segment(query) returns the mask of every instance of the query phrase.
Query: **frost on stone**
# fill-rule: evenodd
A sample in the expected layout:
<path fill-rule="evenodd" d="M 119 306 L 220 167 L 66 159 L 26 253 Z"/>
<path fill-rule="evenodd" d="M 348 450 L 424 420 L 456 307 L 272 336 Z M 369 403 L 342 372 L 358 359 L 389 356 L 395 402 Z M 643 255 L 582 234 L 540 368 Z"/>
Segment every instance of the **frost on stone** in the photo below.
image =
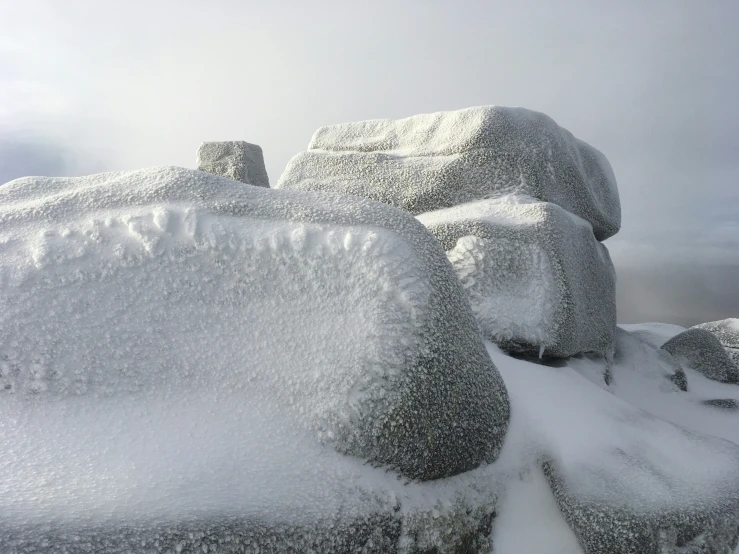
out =
<path fill-rule="evenodd" d="M 438 242 L 409 214 L 369 200 L 338 195 L 247 187 L 225 178 L 183 168 L 158 168 L 75 178 L 24 178 L 0 187 L 0 425 L 4 439 L 0 463 L 7 473 L 0 483 L 0 551 L 92 551 L 129 552 L 139 540 L 141 551 L 220 551 L 313 549 L 322 552 L 392 552 L 388 544 L 434 543 L 429 518 L 445 517 L 457 539 L 491 517 L 496 496 L 489 489 L 475 502 L 457 496 L 498 456 L 508 423 L 508 399 L 504 384 L 486 351 L 463 292 Z"/>
<path fill-rule="evenodd" d="M 509 358 L 492 344 L 489 351 L 509 390 L 513 415 L 506 445 L 498 463 L 506 463 L 512 446 L 519 452 L 528 452 L 543 468 L 559 509 L 576 536 L 584 554 L 672 554 L 733 552 L 739 538 L 739 447 L 732 442 L 690 430 L 659 418 L 619 398 L 620 390 L 605 390 L 569 367 L 553 368 Z M 737 417 L 734 413 L 718 414 L 715 408 L 697 406 L 714 424 Z M 615 383 L 626 380 L 625 368 L 615 361 Z M 672 391 L 668 398 L 679 400 L 681 393 Z M 593 365 L 593 361 L 584 358 L 576 362 Z M 539 522 L 531 520 L 530 525 L 535 528 Z M 505 514 L 505 500 L 500 509 Z"/>
<path fill-rule="evenodd" d="M 709 378 L 721 382 L 739 384 L 739 367 L 731 359 L 717 337 L 710 331 L 703 328 L 693 327 L 677 335 L 665 343 L 661 347 L 679 360 L 683 360 L 687 364 Z"/>
<path fill-rule="evenodd" d="M 739 318 L 729 318 L 728 319 L 700 324 L 695 326 L 695 328 L 703 329 L 714 334 L 726 351 L 730 358 L 738 368 L 739 366 Z"/>
<path fill-rule="evenodd" d="M 619 195 L 611 166 L 603 154 L 559 126 L 546 115 L 525 109 L 494 106 L 483 106 L 454 111 L 425 114 L 397 120 L 375 120 L 322 127 L 314 134 L 307 151 L 296 155 L 289 163 L 278 183 L 277 188 L 333 191 L 358 195 L 381 201 L 418 214 L 477 200 L 514 193 L 523 194 L 558 205 L 591 223 L 596 237 L 603 240 L 619 232 L 621 217 Z"/>
<path fill-rule="evenodd" d="M 553 357 L 566 357 L 584 351 L 606 352 L 612 347 L 616 323 L 615 274 L 607 249 L 595 239 L 589 223 L 553 204 L 535 201 L 526 197 L 515 196 L 483 200 L 423 214 L 417 217 L 441 243 L 455 269 L 485 336 L 509 351 Z"/>
<path fill-rule="evenodd" d="M 30 178 L 13 181 L 0 189 L 1 337 L 2 382 L 7 400 L 23 410 L 49 402 L 78 403 L 83 398 L 123 398 L 156 394 L 175 399 L 207 393 L 235 408 L 252 392 L 281 407 L 292 420 L 341 452 L 393 467 L 407 477 L 424 480 L 452 475 L 495 460 L 508 422 L 506 390 L 484 349 L 464 294 L 438 243 L 412 216 L 381 204 L 353 197 L 245 187 L 223 178 L 180 168 L 155 169 L 68 179 Z"/>
<path fill-rule="evenodd" d="M 225 142 L 207 142 L 202 144 L 197 153 L 197 162 L 198 170 L 210 173 L 251 185 L 269 188 L 269 181 L 264 161 L 262 150 L 260 146 L 242 141 L 229 141 Z"/>

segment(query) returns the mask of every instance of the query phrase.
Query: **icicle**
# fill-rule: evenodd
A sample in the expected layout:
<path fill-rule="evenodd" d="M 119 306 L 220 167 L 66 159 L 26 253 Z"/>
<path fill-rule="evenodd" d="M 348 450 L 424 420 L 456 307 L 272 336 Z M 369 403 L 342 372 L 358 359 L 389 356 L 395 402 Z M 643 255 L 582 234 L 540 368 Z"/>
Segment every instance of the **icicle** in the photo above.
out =
<path fill-rule="evenodd" d="M 539 353 L 539 359 L 542 359 L 545 349 L 545 347 L 543 344 L 540 346 Z"/>

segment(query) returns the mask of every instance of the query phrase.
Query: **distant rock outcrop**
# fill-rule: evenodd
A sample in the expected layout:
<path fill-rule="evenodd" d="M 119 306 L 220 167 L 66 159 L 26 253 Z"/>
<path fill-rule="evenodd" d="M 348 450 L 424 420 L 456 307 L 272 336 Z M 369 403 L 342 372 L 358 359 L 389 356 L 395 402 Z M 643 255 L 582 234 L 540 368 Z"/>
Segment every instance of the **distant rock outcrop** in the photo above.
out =
<path fill-rule="evenodd" d="M 609 352 L 613 343 L 616 326 L 615 272 L 607 249 L 594 238 L 590 224 L 555 204 L 539 202 L 527 197 L 504 197 L 473 202 L 423 214 L 417 217 L 441 243 L 469 297 L 470 303 L 486 337 L 509 351 L 553 357 L 566 357 L 585 351 Z"/>
<path fill-rule="evenodd" d="M 605 156 L 561 127 L 545 114 L 521 108 L 485 106 L 454 111 L 425 114 L 397 120 L 374 120 L 323 127 L 316 131 L 306 152 L 297 155 L 291 160 L 278 183 L 277 188 L 342 192 L 362 196 L 390 204 L 417 214 L 496 196 L 517 193 L 556 204 L 589 222 L 597 239 L 603 240 L 619 232 L 621 217 L 620 203 L 614 174 Z"/>
<path fill-rule="evenodd" d="M 667 351 L 679 360 L 683 359 L 692 367 L 710 379 L 722 382 L 739 384 L 739 369 L 730 358 L 719 341 L 713 333 L 704 329 L 693 327 L 677 335 L 662 345 L 662 349 Z"/>
<path fill-rule="evenodd" d="M 257 145 L 242 141 L 228 141 L 226 142 L 207 142 L 202 144 L 197 153 L 197 165 L 198 170 L 210 173 L 251 185 L 269 188 L 269 181 L 261 147 Z"/>
<path fill-rule="evenodd" d="M 729 356 L 737 367 L 739 367 L 739 318 L 729 318 L 727 319 L 700 324 L 695 326 L 695 328 L 703 329 L 714 334 L 726 351 Z"/>

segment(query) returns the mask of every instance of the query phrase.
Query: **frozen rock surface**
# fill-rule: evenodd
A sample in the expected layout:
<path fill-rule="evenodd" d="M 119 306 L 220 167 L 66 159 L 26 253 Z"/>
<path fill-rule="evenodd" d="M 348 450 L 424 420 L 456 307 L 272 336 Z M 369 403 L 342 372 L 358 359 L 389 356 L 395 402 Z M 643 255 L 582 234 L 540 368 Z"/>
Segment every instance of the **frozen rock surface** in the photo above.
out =
<path fill-rule="evenodd" d="M 505 388 L 485 350 L 462 290 L 437 241 L 410 215 L 379 203 L 353 197 L 243 187 L 227 179 L 180 168 L 155 169 L 77 178 L 27 178 L 11 182 L 0 188 L 1 378 L 6 407 L 20 416 L 53 406 L 72 406 L 111 399 L 161 397 L 175 401 L 210 392 L 216 402 L 240 407 L 247 393 L 259 394 L 285 411 L 285 417 L 343 453 L 392 467 L 408 478 L 426 480 L 457 474 L 496 459 L 509 418 Z"/>
<path fill-rule="evenodd" d="M 684 360 L 707 377 L 721 382 L 739 384 L 739 367 L 733 362 L 716 336 L 706 329 L 693 327 L 677 335 L 661 346 L 679 360 Z"/>
<path fill-rule="evenodd" d="M 512 416 L 510 433 L 499 462 L 508 463 L 509 452 L 517 451 L 523 460 L 535 461 L 543 468 L 560 511 L 574 532 L 584 554 L 673 554 L 730 552 L 736 547 L 739 533 L 739 446 L 731 442 L 686 429 L 656 417 L 626 402 L 608 390 L 600 377 L 598 386 L 573 369 L 578 365 L 596 367 L 592 360 L 580 359 L 575 366 L 554 368 L 510 358 L 491 343 L 488 350 L 506 383 L 511 401 Z M 620 368 L 615 361 L 614 383 L 627 381 L 626 367 Z M 511 500 L 507 492 L 500 507 L 501 518 L 505 515 Z M 714 416 L 715 408 L 695 406 L 707 415 Z M 552 529 L 552 535 L 565 543 L 562 531 Z M 530 548 L 526 552 L 538 553 L 557 552 Z M 736 414 L 722 414 L 728 423 Z M 672 391 L 669 395 L 674 398 L 683 393 Z M 736 425 L 727 424 L 725 429 L 730 430 Z"/>
<path fill-rule="evenodd" d="M 440 241 L 470 299 L 470 303 L 486 337 L 509 351 L 556 357 L 566 357 L 584 351 L 606 352 L 612 348 L 616 324 L 615 273 L 607 248 L 596 240 L 588 223 L 555 204 L 535 201 L 527 197 L 514 196 L 477 201 L 423 214 L 417 217 Z"/>
<path fill-rule="evenodd" d="M 590 222 L 596 237 L 601 241 L 619 232 L 621 218 L 619 197 L 615 178 L 609 162 L 602 153 L 575 137 L 544 114 L 521 108 L 486 106 L 453 111 L 425 114 L 397 120 L 375 120 L 322 127 L 314 135 L 306 152 L 297 155 L 290 161 L 277 186 L 282 188 L 335 191 L 367 197 L 397 206 L 416 214 L 500 195 L 519 193 L 556 204 Z"/>
<path fill-rule="evenodd" d="M 256 186 L 269 188 L 269 181 L 264 161 L 262 150 L 260 146 L 242 141 L 228 141 L 226 142 L 207 142 L 202 144 L 197 153 L 197 165 L 199 170 Z"/>
<path fill-rule="evenodd" d="M 704 323 L 694 327 L 706 330 L 714 334 L 726 351 L 732 361 L 739 367 L 739 319 L 735 318 L 727 318 L 729 319 Z"/>

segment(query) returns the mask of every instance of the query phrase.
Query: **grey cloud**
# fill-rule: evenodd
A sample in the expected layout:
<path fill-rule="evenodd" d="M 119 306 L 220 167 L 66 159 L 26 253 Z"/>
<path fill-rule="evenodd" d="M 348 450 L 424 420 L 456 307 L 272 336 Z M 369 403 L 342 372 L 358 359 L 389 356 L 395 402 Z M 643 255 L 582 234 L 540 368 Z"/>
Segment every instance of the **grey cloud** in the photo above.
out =
<path fill-rule="evenodd" d="M 68 164 L 65 158 L 65 150 L 57 145 L 20 139 L 0 138 L 0 184 L 7 182 L 20 177 L 32 175 L 53 176 L 59 176 L 66 175 L 68 170 Z"/>

